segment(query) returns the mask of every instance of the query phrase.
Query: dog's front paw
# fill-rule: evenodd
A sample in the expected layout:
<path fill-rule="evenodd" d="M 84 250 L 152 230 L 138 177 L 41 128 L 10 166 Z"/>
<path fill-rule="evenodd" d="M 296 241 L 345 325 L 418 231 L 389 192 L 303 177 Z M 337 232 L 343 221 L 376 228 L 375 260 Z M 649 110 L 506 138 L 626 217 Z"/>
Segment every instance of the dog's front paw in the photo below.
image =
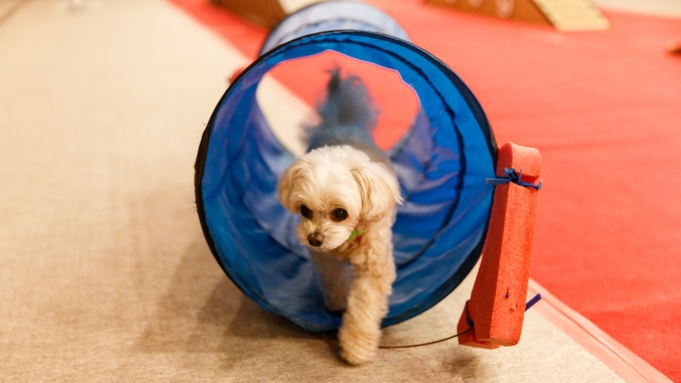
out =
<path fill-rule="evenodd" d="M 344 348 L 341 352 L 341 357 L 347 362 L 352 365 L 358 366 L 368 362 L 374 357 L 375 352 L 373 351 L 369 352 L 368 350 L 357 350 Z"/>
<path fill-rule="evenodd" d="M 351 331 L 344 327 L 340 328 L 338 336 L 341 348 L 341 357 L 350 364 L 355 365 L 360 365 L 370 361 L 375 356 L 378 346 L 380 338 L 380 329 L 377 333 L 360 331 Z"/>

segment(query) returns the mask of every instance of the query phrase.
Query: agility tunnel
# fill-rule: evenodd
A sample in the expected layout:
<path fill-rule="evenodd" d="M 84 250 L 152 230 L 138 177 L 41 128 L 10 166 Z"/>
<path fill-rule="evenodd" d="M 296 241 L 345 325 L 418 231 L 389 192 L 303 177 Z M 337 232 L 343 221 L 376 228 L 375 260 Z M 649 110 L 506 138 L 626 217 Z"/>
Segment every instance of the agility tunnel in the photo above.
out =
<path fill-rule="evenodd" d="M 311 331 L 335 330 L 341 323 L 341 316 L 327 311 L 323 303 L 323 293 L 306 249 L 296 240 L 295 230 L 299 217 L 292 215 L 279 204 L 276 191 L 278 177 L 295 159 L 272 132 L 256 98 L 256 91 L 263 77 L 277 65 L 331 51 L 396 72 L 418 97 L 420 107 L 406 135 L 387 151 L 396 169 L 405 203 L 399 207 L 393 238 L 397 277 L 389 303 L 389 312 L 382 325 L 387 326 L 409 319 L 429 309 L 454 290 L 471 270 L 481 255 L 489 224 L 495 186 L 485 181 L 495 177 L 497 149 L 493 133 L 480 104 L 461 79 L 440 60 L 412 43 L 398 24 L 375 7 L 355 2 L 325 2 L 308 6 L 289 16 L 274 28 L 263 45 L 258 59 L 236 77 L 216 107 L 203 135 L 196 163 L 195 188 L 199 215 L 206 239 L 216 259 L 229 277 L 245 294 L 263 308 Z"/>

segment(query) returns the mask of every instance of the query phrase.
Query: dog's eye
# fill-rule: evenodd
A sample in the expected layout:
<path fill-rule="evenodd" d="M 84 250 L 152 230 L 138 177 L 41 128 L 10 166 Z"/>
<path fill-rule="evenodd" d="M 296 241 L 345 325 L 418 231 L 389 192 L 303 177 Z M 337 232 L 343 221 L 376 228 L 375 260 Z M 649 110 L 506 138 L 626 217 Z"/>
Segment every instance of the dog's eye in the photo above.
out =
<path fill-rule="evenodd" d="M 305 205 L 301 205 L 300 209 L 301 213 L 302 216 L 308 219 L 312 219 L 313 215 L 313 212 Z"/>
<path fill-rule="evenodd" d="M 332 211 L 332 219 L 338 222 L 345 220 L 348 216 L 348 214 L 346 210 L 339 208 Z"/>

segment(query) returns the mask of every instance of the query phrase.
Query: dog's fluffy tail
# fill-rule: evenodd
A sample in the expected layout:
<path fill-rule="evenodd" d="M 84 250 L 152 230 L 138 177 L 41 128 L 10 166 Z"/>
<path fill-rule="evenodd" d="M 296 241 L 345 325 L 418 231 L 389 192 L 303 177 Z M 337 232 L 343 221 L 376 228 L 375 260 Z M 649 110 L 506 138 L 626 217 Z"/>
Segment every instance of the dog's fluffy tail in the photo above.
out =
<path fill-rule="evenodd" d="M 317 112 L 321 120 L 317 125 L 308 127 L 313 131 L 322 130 L 330 127 L 345 126 L 350 126 L 356 129 L 358 128 L 370 132 L 375 128 L 376 123 L 377 113 L 373 100 L 363 82 L 358 76 L 341 77 L 340 70 L 341 69 L 337 68 L 330 71 L 331 77 L 327 85 L 327 97 L 318 107 Z"/>

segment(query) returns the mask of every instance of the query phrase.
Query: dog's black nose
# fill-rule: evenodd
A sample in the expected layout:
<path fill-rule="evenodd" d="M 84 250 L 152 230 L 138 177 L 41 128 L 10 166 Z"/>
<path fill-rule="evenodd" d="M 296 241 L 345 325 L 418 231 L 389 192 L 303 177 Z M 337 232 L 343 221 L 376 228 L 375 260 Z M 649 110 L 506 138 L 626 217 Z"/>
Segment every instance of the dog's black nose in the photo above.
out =
<path fill-rule="evenodd" d="M 318 247 L 322 245 L 324 238 L 324 236 L 318 233 L 311 233 L 313 234 L 309 234 L 307 238 L 310 245 L 316 247 Z"/>

